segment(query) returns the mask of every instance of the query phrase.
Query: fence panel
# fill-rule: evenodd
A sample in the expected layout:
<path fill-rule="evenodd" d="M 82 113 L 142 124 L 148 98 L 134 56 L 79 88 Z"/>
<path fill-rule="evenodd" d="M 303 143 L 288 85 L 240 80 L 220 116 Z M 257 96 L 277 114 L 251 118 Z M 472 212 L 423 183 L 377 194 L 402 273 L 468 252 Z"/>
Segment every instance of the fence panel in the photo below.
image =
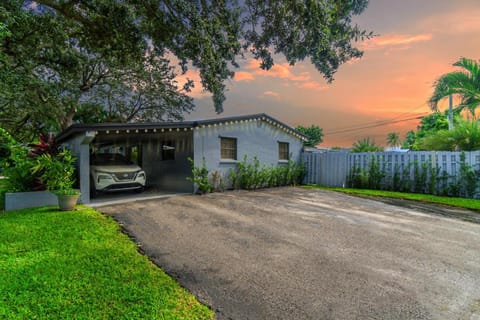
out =
<path fill-rule="evenodd" d="M 461 156 L 462 152 L 436 151 L 394 152 L 355 153 L 335 151 L 320 153 L 304 153 L 303 158 L 307 170 L 304 182 L 310 184 L 317 184 L 334 187 L 341 187 L 346 185 L 348 176 L 353 167 L 368 171 L 372 158 L 378 162 L 383 171 L 386 175 L 386 181 L 393 179 L 394 174 L 402 173 L 409 177 L 413 181 L 415 177 L 415 169 L 418 171 L 428 167 L 430 174 L 434 173 L 443 178 L 442 183 L 446 185 L 457 182 L 457 177 L 459 176 Z M 465 163 L 474 170 L 480 171 L 480 151 L 473 151 L 469 152 L 465 152 Z M 441 182 L 436 182 L 438 188 Z"/>
<path fill-rule="evenodd" d="M 305 176 L 304 183 L 309 184 L 318 184 L 339 187 L 345 186 L 349 167 L 347 161 L 348 152 L 325 152 L 323 153 L 303 153 L 303 160 L 307 171 Z"/>

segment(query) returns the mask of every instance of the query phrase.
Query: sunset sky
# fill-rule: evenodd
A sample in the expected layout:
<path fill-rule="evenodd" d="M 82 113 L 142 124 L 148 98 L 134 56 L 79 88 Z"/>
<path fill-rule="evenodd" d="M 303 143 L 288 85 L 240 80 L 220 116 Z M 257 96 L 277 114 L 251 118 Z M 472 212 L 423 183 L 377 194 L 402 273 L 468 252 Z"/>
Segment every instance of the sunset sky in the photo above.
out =
<path fill-rule="evenodd" d="M 403 140 L 406 131 L 416 128 L 420 120 L 402 121 L 424 115 L 430 112 L 426 102 L 431 94 L 434 81 L 443 74 L 455 70 L 451 65 L 462 56 L 474 59 L 480 59 L 480 0 L 370 0 L 369 6 L 363 14 L 354 19 L 360 26 L 379 35 L 372 39 L 356 45 L 365 51 L 363 58 L 341 66 L 332 84 L 327 84 L 313 66 L 307 61 L 291 67 L 280 58 L 271 71 L 260 71 L 257 61 L 246 59 L 242 61 L 234 79 L 228 83 L 228 91 L 223 114 L 215 114 L 210 96 L 202 91 L 199 83 L 193 93 L 197 109 L 186 119 L 198 119 L 258 113 L 266 113 L 292 126 L 314 124 L 322 127 L 325 135 L 321 146 L 338 146 L 349 147 L 356 141 L 367 136 L 373 138 L 377 144 L 385 145 L 387 132 L 398 132 Z M 448 101 L 440 103 L 440 109 L 446 109 Z M 189 76 L 196 79 L 194 72 L 189 72 Z"/>

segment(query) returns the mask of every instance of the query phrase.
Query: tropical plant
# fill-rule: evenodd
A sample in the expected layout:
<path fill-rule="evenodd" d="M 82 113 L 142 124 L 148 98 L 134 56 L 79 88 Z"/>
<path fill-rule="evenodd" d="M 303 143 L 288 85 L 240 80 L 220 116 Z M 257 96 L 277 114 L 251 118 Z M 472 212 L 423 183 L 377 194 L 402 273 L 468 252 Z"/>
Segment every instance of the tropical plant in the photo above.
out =
<path fill-rule="evenodd" d="M 42 154 L 34 159 L 34 164 L 31 169 L 32 174 L 40 174 L 40 177 L 46 186 L 46 189 L 58 195 L 77 195 L 79 194 L 78 190 L 74 189 L 73 186 L 75 182 L 75 170 L 74 163 L 76 159 L 70 151 L 66 149 L 64 149 L 56 155 L 52 155 L 48 153 Z"/>
<path fill-rule="evenodd" d="M 445 74 L 436 81 L 434 85 L 434 92 L 429 100 L 429 104 L 432 110 L 437 111 L 438 109 L 438 102 L 449 95 L 459 95 L 461 100 L 459 105 L 456 109 L 461 111 L 462 110 L 467 109 L 475 120 L 475 110 L 480 104 L 480 67 L 478 62 L 474 60 L 462 57 L 459 61 L 455 62 L 453 66 L 461 68 L 461 70 Z"/>
<path fill-rule="evenodd" d="M 395 132 L 390 132 L 392 133 L 388 133 L 387 138 L 387 145 L 388 145 L 393 148 L 397 148 L 399 147 L 401 143 L 399 134 Z"/>
<path fill-rule="evenodd" d="M 411 130 L 406 133 L 405 139 L 402 144 L 402 148 L 404 149 L 415 150 L 416 135 L 415 131 Z"/>
<path fill-rule="evenodd" d="M 57 155 L 60 151 L 59 145 L 57 144 L 55 135 L 48 133 L 41 133 L 39 137 L 39 141 L 36 143 L 32 143 L 28 145 L 31 149 L 29 151 L 29 156 L 33 158 L 39 156 L 43 154 Z"/>
<path fill-rule="evenodd" d="M 376 152 L 383 151 L 383 147 L 376 145 L 375 141 L 371 140 L 369 136 L 365 138 L 361 139 L 354 143 L 353 145 L 352 152 L 358 153 L 361 152 Z"/>
<path fill-rule="evenodd" d="M 309 127 L 297 126 L 295 129 L 300 132 L 304 134 L 309 139 L 303 144 L 306 146 L 310 147 L 314 147 L 323 141 L 323 129 L 316 125 L 312 125 Z"/>
<path fill-rule="evenodd" d="M 456 118 L 456 124 L 453 130 L 441 130 L 433 133 L 419 140 L 418 144 L 420 149 L 425 150 L 448 151 L 467 151 L 480 150 L 480 124 L 476 121 L 471 121 L 460 118 Z"/>

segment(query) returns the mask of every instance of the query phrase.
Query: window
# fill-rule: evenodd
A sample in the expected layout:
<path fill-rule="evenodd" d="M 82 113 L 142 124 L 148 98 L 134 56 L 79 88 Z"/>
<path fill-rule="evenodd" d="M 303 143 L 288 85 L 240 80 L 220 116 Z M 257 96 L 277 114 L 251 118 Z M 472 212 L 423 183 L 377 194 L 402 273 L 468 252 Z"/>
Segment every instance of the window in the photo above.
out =
<path fill-rule="evenodd" d="M 221 159 L 237 160 L 237 139 L 235 138 L 226 138 L 222 137 L 221 140 Z"/>
<path fill-rule="evenodd" d="M 278 143 L 279 151 L 279 160 L 289 160 L 289 143 L 281 142 Z"/>

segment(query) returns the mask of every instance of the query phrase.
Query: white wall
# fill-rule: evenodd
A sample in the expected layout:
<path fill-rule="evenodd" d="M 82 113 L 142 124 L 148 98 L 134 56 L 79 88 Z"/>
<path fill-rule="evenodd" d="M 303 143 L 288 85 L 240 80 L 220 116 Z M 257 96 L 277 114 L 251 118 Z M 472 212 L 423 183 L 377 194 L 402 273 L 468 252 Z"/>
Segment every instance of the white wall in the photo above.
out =
<path fill-rule="evenodd" d="M 226 178 L 230 169 L 235 168 L 235 161 L 225 161 L 220 159 L 220 137 L 228 137 L 237 139 L 237 161 L 242 161 L 246 154 L 250 161 L 256 156 L 259 160 L 261 165 L 275 166 L 281 163 L 278 158 L 278 142 L 285 142 L 289 143 L 289 147 L 290 159 L 300 163 L 303 144 L 302 140 L 286 132 L 283 127 L 277 126 L 273 123 L 268 123 L 264 120 L 259 119 L 239 121 L 233 123 L 212 125 L 203 127 L 196 127 L 194 131 L 194 160 L 196 166 L 201 166 L 204 158 L 209 172 L 218 171 Z"/>

